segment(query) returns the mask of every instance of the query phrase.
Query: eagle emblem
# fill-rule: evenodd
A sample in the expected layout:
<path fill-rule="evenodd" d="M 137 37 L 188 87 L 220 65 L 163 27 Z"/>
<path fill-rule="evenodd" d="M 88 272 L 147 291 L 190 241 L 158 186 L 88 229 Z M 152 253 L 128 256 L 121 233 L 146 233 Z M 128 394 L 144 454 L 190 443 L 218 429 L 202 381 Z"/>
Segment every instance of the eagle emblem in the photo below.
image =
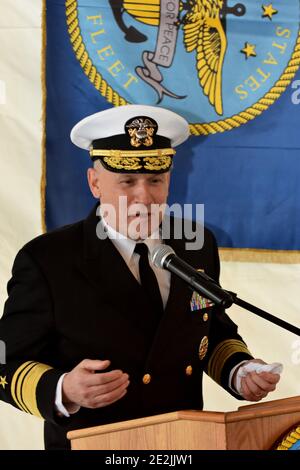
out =
<path fill-rule="evenodd" d="M 131 138 L 130 142 L 133 147 L 138 147 L 142 145 L 148 147 L 153 144 L 153 136 L 156 131 L 157 127 L 157 123 L 152 121 L 148 118 L 138 117 L 126 123 L 125 128 Z"/>

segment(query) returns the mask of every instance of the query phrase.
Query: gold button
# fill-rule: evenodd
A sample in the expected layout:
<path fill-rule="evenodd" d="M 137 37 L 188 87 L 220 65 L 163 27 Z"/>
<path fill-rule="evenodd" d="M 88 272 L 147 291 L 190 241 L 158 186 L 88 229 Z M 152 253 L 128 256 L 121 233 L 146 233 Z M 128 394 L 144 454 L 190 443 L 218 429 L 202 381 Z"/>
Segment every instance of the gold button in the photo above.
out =
<path fill-rule="evenodd" d="M 206 313 L 205 312 L 203 316 L 203 320 L 205 323 L 208 319 L 208 314 Z"/>
<path fill-rule="evenodd" d="M 186 368 L 185 372 L 187 373 L 185 374 L 189 376 L 193 374 L 192 373 L 193 370 L 191 365 L 188 365 Z"/>
<path fill-rule="evenodd" d="M 199 359 L 202 360 L 205 356 L 207 352 L 208 348 L 209 341 L 207 336 L 204 336 L 201 341 L 200 345 L 199 346 Z"/>
<path fill-rule="evenodd" d="M 146 374 L 142 377 L 144 378 L 142 379 L 144 384 L 149 384 L 151 380 L 151 376 L 150 374 Z"/>

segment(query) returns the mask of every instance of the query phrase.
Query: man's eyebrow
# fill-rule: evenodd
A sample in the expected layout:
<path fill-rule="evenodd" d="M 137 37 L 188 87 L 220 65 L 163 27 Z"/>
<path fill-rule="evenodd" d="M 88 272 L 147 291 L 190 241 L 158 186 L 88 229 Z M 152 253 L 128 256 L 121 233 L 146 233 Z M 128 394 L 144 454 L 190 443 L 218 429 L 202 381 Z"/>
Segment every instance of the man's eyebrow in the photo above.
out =
<path fill-rule="evenodd" d="M 117 181 L 119 182 L 120 181 L 123 179 L 133 180 L 136 178 L 133 178 L 133 175 L 127 174 L 120 174 L 122 175 L 118 175 Z"/>

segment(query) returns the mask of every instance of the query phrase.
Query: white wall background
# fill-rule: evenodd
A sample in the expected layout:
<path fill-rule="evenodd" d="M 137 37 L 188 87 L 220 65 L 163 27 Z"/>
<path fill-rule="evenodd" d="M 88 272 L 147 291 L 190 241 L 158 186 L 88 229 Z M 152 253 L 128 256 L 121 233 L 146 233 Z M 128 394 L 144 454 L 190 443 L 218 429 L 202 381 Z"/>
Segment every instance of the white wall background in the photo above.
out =
<path fill-rule="evenodd" d="M 6 285 L 10 276 L 12 263 L 18 249 L 30 239 L 41 233 L 41 204 L 40 199 L 42 114 L 41 71 L 41 20 L 42 0 L 0 0 L 0 179 L 0 313 L 6 297 Z M 223 262 L 222 267 L 222 286 L 238 293 L 240 297 L 261 307 L 300 327 L 299 301 L 300 265 L 293 265 Z M 289 396 L 300 395 L 300 341 L 293 335 L 237 307 L 232 307 L 229 312 L 234 321 L 239 325 L 241 334 L 254 354 L 269 362 L 277 361 L 284 363 L 284 374 L 278 389 L 268 399 L 275 399 Z M 4 403 L 0 403 L 0 449 L 14 450 L 19 449 L 43 449 L 42 421 L 37 418 L 27 415 Z M 244 403 L 234 399 L 207 378 L 205 382 L 205 408 L 211 410 L 233 410 Z"/>
<path fill-rule="evenodd" d="M 0 296 L 1 310 L 6 297 L 6 284 L 10 276 L 12 263 L 19 248 L 32 238 L 41 233 L 40 185 L 41 173 L 41 134 L 42 130 L 41 119 L 42 100 L 41 89 L 41 0 L 0 0 L 0 79 L 2 95 L 0 99 L 0 273 Z M 0 449 L 39 449 L 43 447 L 42 422 L 37 418 L 25 414 L 4 403 L 0 403 Z"/>

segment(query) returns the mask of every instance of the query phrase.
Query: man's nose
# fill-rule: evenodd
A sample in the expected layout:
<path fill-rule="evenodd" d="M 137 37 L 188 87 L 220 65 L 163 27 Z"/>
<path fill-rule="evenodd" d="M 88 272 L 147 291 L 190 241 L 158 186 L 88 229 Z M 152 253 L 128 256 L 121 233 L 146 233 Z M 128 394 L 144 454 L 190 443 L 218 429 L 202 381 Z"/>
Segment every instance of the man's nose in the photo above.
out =
<path fill-rule="evenodd" d="M 151 193 L 149 188 L 147 184 L 143 182 L 141 183 L 140 183 L 136 186 L 135 191 L 134 198 L 136 203 L 150 204 L 153 202 Z"/>

